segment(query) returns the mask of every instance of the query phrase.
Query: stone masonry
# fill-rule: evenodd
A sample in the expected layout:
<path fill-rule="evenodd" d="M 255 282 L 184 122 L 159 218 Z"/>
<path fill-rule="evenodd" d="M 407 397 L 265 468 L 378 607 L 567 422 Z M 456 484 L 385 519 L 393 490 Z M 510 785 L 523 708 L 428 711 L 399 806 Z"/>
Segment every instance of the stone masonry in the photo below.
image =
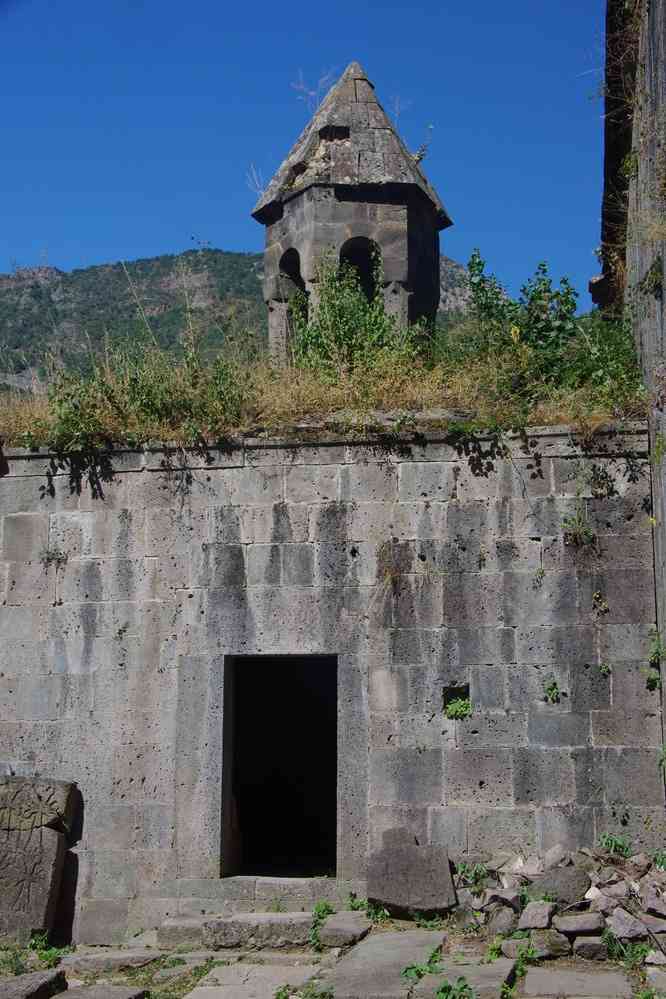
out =
<path fill-rule="evenodd" d="M 269 346 L 274 360 L 284 362 L 289 354 L 289 301 L 298 289 L 307 295 L 311 311 L 317 307 L 318 264 L 326 253 L 353 264 L 364 275 L 370 295 L 374 265 L 373 253 L 380 253 L 382 268 L 382 293 L 386 310 L 404 324 L 423 318 L 434 319 L 439 301 L 439 231 L 453 224 L 444 207 L 420 168 L 420 156 L 409 153 L 375 94 L 374 87 L 360 65 L 353 61 L 327 95 L 253 209 L 253 216 L 266 227 L 266 247 L 264 257 L 264 294 L 269 313 Z"/>
<path fill-rule="evenodd" d="M 225 850 L 222 798 L 225 663 L 242 654 L 322 654 L 338 656 L 338 764 L 337 881 L 302 882 L 303 907 L 329 892 L 364 891 L 367 856 L 382 845 L 384 831 L 401 827 L 420 843 L 447 847 L 452 858 L 504 848 L 526 852 L 593 844 L 602 831 L 625 832 L 638 850 L 664 843 L 664 787 L 657 755 L 663 741 L 659 690 L 648 690 L 645 675 L 655 615 L 650 487 L 645 428 L 640 423 L 624 431 L 599 433 L 582 447 L 564 427 L 535 432 L 527 444 L 513 438 L 507 458 L 453 447 L 441 433 L 393 443 L 240 441 L 229 450 L 189 456 L 187 469 L 161 452 L 118 452 L 102 498 L 73 482 L 65 469 L 48 480 L 49 456 L 7 451 L 0 476 L 0 760 L 4 772 L 77 782 L 82 798 L 75 939 L 109 944 L 170 917 L 266 908 L 279 890 L 270 878 L 220 877 Z M 472 717 L 448 721 L 442 709 L 448 697 L 469 693 Z"/>

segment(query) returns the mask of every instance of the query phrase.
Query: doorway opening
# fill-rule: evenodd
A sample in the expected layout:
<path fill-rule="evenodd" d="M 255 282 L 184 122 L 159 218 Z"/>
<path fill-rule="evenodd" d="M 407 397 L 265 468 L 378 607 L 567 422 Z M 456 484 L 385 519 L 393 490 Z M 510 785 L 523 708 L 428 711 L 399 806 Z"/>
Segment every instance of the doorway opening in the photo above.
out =
<path fill-rule="evenodd" d="M 337 656 L 230 656 L 225 662 L 225 686 L 223 802 L 223 873 L 265 876 L 296 876 L 335 875 L 336 861 L 337 781 Z"/>
<path fill-rule="evenodd" d="M 369 302 L 373 301 L 377 291 L 376 282 L 377 265 L 381 258 L 379 247 L 371 240 L 364 237 L 355 237 L 346 241 L 341 248 L 339 258 L 340 264 L 350 266 L 356 270 L 362 290 Z"/>

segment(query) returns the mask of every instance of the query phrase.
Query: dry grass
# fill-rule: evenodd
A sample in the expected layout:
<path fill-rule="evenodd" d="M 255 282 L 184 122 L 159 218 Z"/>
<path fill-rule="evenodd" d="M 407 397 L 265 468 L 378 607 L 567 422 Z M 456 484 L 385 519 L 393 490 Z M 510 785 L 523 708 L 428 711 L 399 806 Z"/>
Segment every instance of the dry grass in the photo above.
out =
<path fill-rule="evenodd" d="M 277 435 L 308 421 L 315 424 L 327 422 L 351 431 L 372 425 L 373 410 L 405 415 L 405 427 L 429 410 L 452 410 L 452 423 L 464 422 L 475 428 L 570 423 L 591 428 L 617 418 L 643 418 L 646 404 L 640 393 L 619 406 L 605 402 L 590 386 L 569 390 L 544 385 L 539 397 L 527 405 L 523 397 L 502 392 L 501 365 L 493 369 L 486 359 L 474 360 L 454 372 L 445 364 L 430 366 L 417 362 L 406 367 L 387 356 L 374 365 L 352 373 L 340 372 L 334 380 L 313 369 L 296 368 L 276 369 L 263 360 L 234 369 L 233 376 L 241 390 L 234 413 L 203 374 L 193 387 L 191 375 L 184 365 L 173 363 L 161 386 L 165 396 L 174 400 L 174 406 L 153 414 L 150 408 L 136 405 L 126 373 L 108 369 L 102 378 L 87 384 L 74 383 L 64 405 L 56 391 L 49 396 L 9 391 L 0 410 L 0 438 L 8 446 L 49 446 L 66 452 L 107 443 L 138 445 L 151 441 L 172 441 L 186 445 L 198 440 L 214 441 L 238 433 L 262 432 Z"/>

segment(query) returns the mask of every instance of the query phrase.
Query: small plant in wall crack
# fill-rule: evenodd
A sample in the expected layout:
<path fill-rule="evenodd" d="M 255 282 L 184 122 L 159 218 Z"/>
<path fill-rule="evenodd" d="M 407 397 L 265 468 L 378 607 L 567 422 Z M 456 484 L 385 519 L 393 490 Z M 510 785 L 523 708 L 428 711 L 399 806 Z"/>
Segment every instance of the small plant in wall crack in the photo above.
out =
<path fill-rule="evenodd" d="M 648 653 L 648 661 L 652 667 L 657 667 L 660 663 L 666 656 L 666 643 L 663 641 L 659 631 L 656 627 L 650 629 L 649 634 L 651 641 Z"/>
<path fill-rule="evenodd" d="M 471 716 L 472 712 L 471 702 L 469 698 L 457 698 L 448 702 L 444 708 L 444 714 L 447 719 L 457 720 L 461 720 Z"/>
<path fill-rule="evenodd" d="M 609 663 L 604 661 L 600 663 L 599 668 L 601 675 L 605 677 L 609 677 L 612 672 L 612 668 Z"/>
<path fill-rule="evenodd" d="M 594 591 L 592 595 L 592 606 L 594 611 L 597 616 L 601 616 L 609 613 L 610 608 L 607 600 L 601 591 Z"/>
<path fill-rule="evenodd" d="M 68 554 L 55 546 L 51 548 L 47 547 L 42 550 L 40 554 L 40 561 L 46 572 L 52 565 L 57 569 L 64 567 L 68 559 Z"/>
<path fill-rule="evenodd" d="M 560 703 L 561 693 L 557 680 L 553 679 L 547 683 L 544 689 L 544 698 L 547 703 L 552 704 L 556 704 Z"/>

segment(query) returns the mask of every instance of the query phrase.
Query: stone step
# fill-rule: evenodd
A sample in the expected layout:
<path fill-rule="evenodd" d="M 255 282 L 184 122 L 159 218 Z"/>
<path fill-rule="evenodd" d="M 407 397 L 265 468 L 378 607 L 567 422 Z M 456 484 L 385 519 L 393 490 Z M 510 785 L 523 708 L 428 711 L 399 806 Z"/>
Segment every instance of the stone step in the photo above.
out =
<path fill-rule="evenodd" d="M 65 956 L 60 960 L 59 968 L 71 975 L 93 974 L 119 972 L 128 969 L 142 968 L 166 955 L 162 951 L 148 948 L 124 949 L 98 947 L 93 949 L 81 949 Z"/>
<path fill-rule="evenodd" d="M 246 947 L 251 948 L 302 946 L 307 944 L 312 926 L 312 912 L 280 912 L 278 913 L 249 913 L 217 918 L 206 918 L 203 927 L 203 942 L 205 946 L 216 949 Z"/>

